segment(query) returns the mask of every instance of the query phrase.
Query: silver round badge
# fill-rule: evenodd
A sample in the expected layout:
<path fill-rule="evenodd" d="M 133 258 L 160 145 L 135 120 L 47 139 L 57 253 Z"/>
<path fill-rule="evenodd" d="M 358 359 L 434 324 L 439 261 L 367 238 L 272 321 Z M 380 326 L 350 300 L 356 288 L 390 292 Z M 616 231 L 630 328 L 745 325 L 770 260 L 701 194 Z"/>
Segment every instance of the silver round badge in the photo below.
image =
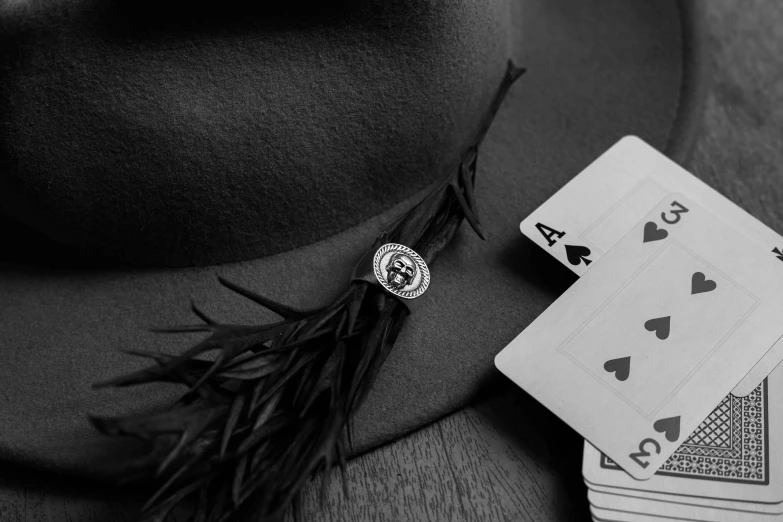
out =
<path fill-rule="evenodd" d="M 384 288 L 395 295 L 405 299 L 413 299 L 421 295 L 428 287 L 430 280 L 429 270 L 423 259 L 413 250 L 403 245 L 394 243 L 388 243 L 379 248 L 374 256 L 373 263 L 374 274 Z"/>

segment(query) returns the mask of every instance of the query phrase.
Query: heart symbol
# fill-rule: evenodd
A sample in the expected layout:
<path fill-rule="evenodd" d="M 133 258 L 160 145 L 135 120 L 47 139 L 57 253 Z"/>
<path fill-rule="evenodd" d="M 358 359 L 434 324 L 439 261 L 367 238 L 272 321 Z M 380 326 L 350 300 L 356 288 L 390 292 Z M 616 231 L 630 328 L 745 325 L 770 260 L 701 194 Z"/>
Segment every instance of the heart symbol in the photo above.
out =
<path fill-rule="evenodd" d="M 657 420 L 653 425 L 656 432 L 665 433 L 666 439 L 670 442 L 674 442 L 679 438 L 680 428 L 680 416 Z"/>
<path fill-rule="evenodd" d="M 589 265 L 592 261 L 586 258 L 591 254 L 591 250 L 588 248 L 583 246 L 569 245 L 565 245 L 565 249 L 568 260 L 570 264 L 574 265 L 578 265 L 584 260 L 585 266 Z"/>
<path fill-rule="evenodd" d="M 606 361 L 603 367 L 607 372 L 614 373 L 615 377 L 618 381 L 624 381 L 628 378 L 630 371 L 630 364 L 631 356 L 619 358 Z"/>
<path fill-rule="evenodd" d="M 715 289 L 717 285 L 715 281 L 706 279 L 706 276 L 701 272 L 695 272 L 692 277 L 692 287 L 691 294 L 694 295 L 700 293 L 709 292 Z"/>
<path fill-rule="evenodd" d="M 644 324 L 646 330 L 656 333 L 656 337 L 661 340 L 665 340 L 669 336 L 670 330 L 670 316 L 665 316 L 667 317 L 663 317 L 647 320 Z"/>
<path fill-rule="evenodd" d="M 647 222 L 644 227 L 643 243 L 661 240 L 668 236 L 668 232 L 664 229 L 659 229 L 654 222 Z"/>

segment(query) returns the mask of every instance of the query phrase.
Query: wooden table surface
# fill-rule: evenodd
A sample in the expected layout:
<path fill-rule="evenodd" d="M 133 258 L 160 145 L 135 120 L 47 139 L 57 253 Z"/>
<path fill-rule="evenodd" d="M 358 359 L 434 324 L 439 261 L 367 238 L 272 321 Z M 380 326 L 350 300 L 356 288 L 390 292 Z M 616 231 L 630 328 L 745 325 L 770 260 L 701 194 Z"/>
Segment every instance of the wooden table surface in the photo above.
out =
<path fill-rule="evenodd" d="M 350 500 L 344 498 L 338 474 L 333 477 L 323 507 L 319 501 L 319 481 L 309 485 L 304 498 L 304 521 L 470 521 L 487 520 L 542 521 L 589 520 L 586 490 L 580 475 L 582 440 L 521 391 L 504 382 L 493 397 L 487 397 L 411 435 L 351 461 L 348 466 Z M 692 161 L 687 166 L 706 180 L 733 177 L 732 167 L 754 165 L 753 172 L 744 175 L 738 203 L 779 232 L 783 232 L 783 212 L 769 202 L 783 202 L 783 178 L 780 173 L 783 156 L 783 3 L 773 0 L 710 0 L 707 4 L 712 85 L 707 101 L 704 127 Z M 144 498 L 143 494 L 49 476 L 3 463 L 0 474 L 0 522 L 38 521 L 43 522 L 87 521 L 116 522 L 133 520 Z M 767 185 L 773 192 L 758 189 Z"/>

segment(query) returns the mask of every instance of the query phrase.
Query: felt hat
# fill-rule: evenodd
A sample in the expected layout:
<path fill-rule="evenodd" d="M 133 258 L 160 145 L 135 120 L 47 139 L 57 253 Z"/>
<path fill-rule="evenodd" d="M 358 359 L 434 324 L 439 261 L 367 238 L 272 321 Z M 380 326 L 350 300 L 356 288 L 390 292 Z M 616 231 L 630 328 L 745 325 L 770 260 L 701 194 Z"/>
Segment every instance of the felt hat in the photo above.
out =
<path fill-rule="evenodd" d="M 95 432 L 86 414 L 117 415 L 170 404 L 182 389 L 161 385 L 95 392 L 90 385 L 145 367 L 146 361 L 119 352 L 125 348 L 179 353 L 194 339 L 153 335 L 147 328 L 190 322 L 190 299 L 221 322 L 257 324 L 274 316 L 219 286 L 216 275 L 295 307 L 328 304 L 348 283 L 353 266 L 373 242 L 383 224 L 415 204 L 465 148 L 490 104 L 510 59 L 528 71 L 510 90 L 479 150 L 475 192 L 487 241 L 462 229 L 431 266 L 431 281 L 420 308 L 409 317 L 354 424 L 358 452 L 409 432 L 461 406 L 496 375 L 492 357 L 557 297 L 557 284 L 537 272 L 530 260 L 534 247 L 520 236 L 517 223 L 623 135 L 634 134 L 682 162 L 698 127 L 702 93 L 698 10 L 688 1 L 511 0 L 286 2 L 170 2 L 166 12 L 147 0 L 76 0 L 0 1 L 0 295 L 0 459 L 90 477 L 101 459 L 133 448 Z"/>

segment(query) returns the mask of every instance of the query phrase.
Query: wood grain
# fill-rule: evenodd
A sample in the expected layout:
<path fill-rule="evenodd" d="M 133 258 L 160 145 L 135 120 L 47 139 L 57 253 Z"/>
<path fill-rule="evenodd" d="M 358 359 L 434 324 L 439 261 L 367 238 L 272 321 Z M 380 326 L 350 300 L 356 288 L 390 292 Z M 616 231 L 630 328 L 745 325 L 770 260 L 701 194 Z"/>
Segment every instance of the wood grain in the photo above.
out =
<path fill-rule="evenodd" d="M 585 488 L 581 479 L 581 439 L 523 392 L 504 383 L 497 395 L 453 414 L 409 436 L 349 462 L 348 469 L 350 501 L 343 496 L 339 475 L 335 475 L 327 488 L 324 505 L 319 501 L 320 479 L 308 486 L 302 503 L 302 519 L 316 521 L 532 521 L 589 520 Z M 713 70 L 704 128 L 690 168 L 713 186 L 727 187 L 726 195 L 778 231 L 783 233 L 783 179 L 780 172 L 783 159 L 783 4 L 770 0 L 715 0 L 705 3 L 708 12 L 709 42 Z M 0 469 L 0 522 L 62 522 L 71 521 L 132 522 L 146 493 L 47 475 L 5 464 Z"/>

